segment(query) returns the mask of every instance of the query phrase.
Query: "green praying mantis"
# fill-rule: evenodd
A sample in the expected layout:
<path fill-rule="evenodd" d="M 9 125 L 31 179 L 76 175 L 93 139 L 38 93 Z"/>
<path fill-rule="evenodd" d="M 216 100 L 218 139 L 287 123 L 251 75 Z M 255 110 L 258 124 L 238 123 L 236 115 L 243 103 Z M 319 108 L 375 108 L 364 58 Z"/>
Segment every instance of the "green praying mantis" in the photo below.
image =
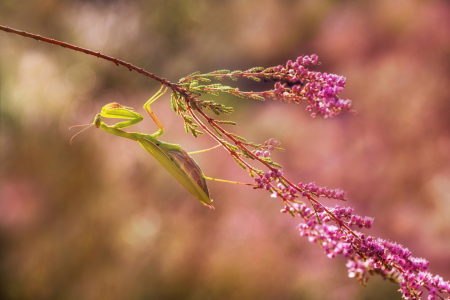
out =
<path fill-rule="evenodd" d="M 179 182 L 204 205 L 214 210 L 205 178 L 206 179 L 245 185 L 253 185 L 211 178 L 205 176 L 200 168 L 193 158 L 183 149 L 177 144 L 172 144 L 161 141 L 157 138 L 165 132 L 163 126 L 151 109 L 150 105 L 164 94 L 167 88 L 162 92 L 163 87 L 162 85 L 159 91 L 145 103 L 143 107 L 159 128 L 157 132 L 153 134 L 148 134 L 124 131 L 122 129 L 133 125 L 140 122 L 144 119 L 142 115 L 136 112 L 130 107 L 124 106 L 118 103 L 111 103 L 104 106 L 96 116 L 92 125 L 109 133 L 136 141 L 148 152 Z M 102 117 L 107 118 L 113 118 L 128 119 L 128 121 L 122 121 L 110 126 L 102 121 Z M 191 153 L 196 153 L 208 151 L 221 145 L 212 148 Z"/>

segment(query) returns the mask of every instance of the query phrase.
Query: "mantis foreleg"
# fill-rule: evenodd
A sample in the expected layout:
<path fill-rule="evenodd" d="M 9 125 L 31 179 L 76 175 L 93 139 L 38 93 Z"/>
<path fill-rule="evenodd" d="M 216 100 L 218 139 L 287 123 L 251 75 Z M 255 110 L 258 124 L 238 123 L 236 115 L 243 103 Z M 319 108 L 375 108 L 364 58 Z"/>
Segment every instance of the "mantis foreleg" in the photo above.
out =
<path fill-rule="evenodd" d="M 162 92 L 161 92 L 164 86 L 162 84 L 160 90 L 145 103 L 143 107 L 159 128 L 159 129 L 160 130 L 151 136 L 157 137 L 163 134 L 164 130 L 163 126 L 151 109 L 150 107 L 151 103 L 152 103 L 162 96 L 167 90 L 167 86 L 166 89 Z"/>

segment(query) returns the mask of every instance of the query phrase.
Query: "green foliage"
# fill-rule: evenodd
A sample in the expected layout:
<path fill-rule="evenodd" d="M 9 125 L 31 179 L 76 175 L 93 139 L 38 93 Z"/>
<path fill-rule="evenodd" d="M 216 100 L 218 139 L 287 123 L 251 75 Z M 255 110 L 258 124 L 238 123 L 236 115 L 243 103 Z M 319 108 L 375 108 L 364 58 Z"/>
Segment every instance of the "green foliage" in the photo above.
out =
<path fill-rule="evenodd" d="M 259 77 L 251 76 L 246 76 L 246 78 L 253 80 L 257 82 L 260 82 L 260 78 Z"/>
<path fill-rule="evenodd" d="M 216 133 L 219 137 L 222 137 L 222 133 L 219 131 L 214 123 L 211 123 L 211 126 Z"/>
<path fill-rule="evenodd" d="M 193 77 L 200 74 L 200 71 L 195 71 L 197 72 L 194 72 L 185 77 L 183 77 L 182 80 L 181 78 L 179 82 L 183 82 L 188 78 Z"/>
<path fill-rule="evenodd" d="M 282 166 L 275 162 L 269 157 L 259 157 L 260 160 L 265 162 L 271 166 L 277 168 L 281 169 L 282 167 Z"/>
<path fill-rule="evenodd" d="M 234 109 L 232 107 L 228 107 L 222 104 L 220 104 L 210 100 L 204 100 L 206 101 L 200 100 L 196 100 L 196 102 L 198 106 L 200 109 L 205 108 L 211 110 L 216 114 L 218 115 L 220 114 L 224 114 L 229 115 L 234 112 Z"/>
<path fill-rule="evenodd" d="M 252 73 L 256 72 L 260 72 L 264 70 L 264 67 L 254 67 L 250 69 L 246 72 L 250 72 Z"/>
<path fill-rule="evenodd" d="M 236 123 L 232 121 L 224 120 L 215 120 L 215 122 L 219 124 L 223 124 L 236 125 Z"/>
<path fill-rule="evenodd" d="M 237 139 L 242 142 L 246 142 L 247 140 L 244 138 L 233 133 L 229 133 L 229 135 Z"/>
<path fill-rule="evenodd" d="M 201 135 L 204 133 L 200 131 L 193 128 L 190 128 L 191 133 L 196 139 L 197 137 L 197 135 Z"/>
<path fill-rule="evenodd" d="M 184 101 L 180 100 L 183 98 L 184 100 L 184 96 L 182 96 L 179 94 L 175 92 L 171 94 L 171 105 L 173 110 L 174 110 L 179 116 L 181 112 L 185 112 L 187 111 L 187 107 Z"/>
<path fill-rule="evenodd" d="M 239 160 L 237 158 L 233 156 L 234 160 L 236 161 L 239 166 L 245 170 L 248 168 Z"/>
<path fill-rule="evenodd" d="M 206 82 L 211 82 L 211 80 L 207 78 L 203 77 L 202 77 L 197 78 L 201 81 Z"/>
<path fill-rule="evenodd" d="M 227 147 L 233 151 L 236 151 L 240 148 L 236 146 L 229 143 L 225 141 L 222 142 L 227 146 Z"/>
<path fill-rule="evenodd" d="M 224 70 L 218 70 L 208 73 L 212 75 L 219 74 L 228 74 L 231 72 L 228 70 L 222 69 Z"/>
<path fill-rule="evenodd" d="M 199 72 L 195 72 L 183 78 L 179 81 L 179 85 L 184 88 L 188 97 L 178 94 L 173 94 L 171 99 L 172 107 L 177 113 L 183 117 L 186 132 L 191 132 L 194 137 L 202 133 L 195 128 L 199 125 L 194 123 L 192 118 L 188 116 L 188 110 L 187 101 L 193 110 L 210 110 L 216 115 L 224 114 L 228 115 L 234 112 L 233 108 L 224 105 L 211 100 L 204 100 L 199 98 L 204 94 L 218 96 L 222 93 L 227 93 L 245 99 L 254 99 L 260 101 L 264 101 L 267 99 L 258 92 L 252 92 L 240 91 L 239 88 L 226 85 L 217 82 L 211 83 L 212 80 L 221 81 L 225 79 L 230 79 L 235 81 L 241 78 L 246 78 L 260 83 L 261 78 L 272 78 L 273 72 L 273 68 L 254 67 L 245 71 L 237 70 L 233 71 L 222 69 L 203 74 Z M 274 168 L 281 168 L 281 165 L 275 162 L 269 157 L 260 156 L 256 158 L 253 154 L 242 148 L 242 144 L 257 150 L 268 150 L 268 144 L 261 145 L 249 142 L 245 138 L 230 132 L 225 131 L 220 125 L 237 125 L 232 121 L 209 118 L 209 124 L 219 138 L 227 137 L 237 143 L 235 145 L 224 140 L 221 140 L 225 147 L 236 154 L 233 156 L 235 160 L 243 169 L 247 169 L 242 160 L 244 157 L 251 160 L 258 160 Z M 285 149 L 275 146 L 273 150 L 278 151 L 283 151 Z M 251 175 L 255 175 L 254 171 L 250 171 Z M 264 175 L 264 171 L 257 171 Z"/>
<path fill-rule="evenodd" d="M 242 153 L 245 157 L 250 159 L 253 160 L 255 159 L 248 151 L 244 150 L 242 150 Z"/>
<path fill-rule="evenodd" d="M 250 97 L 257 100 L 264 101 L 265 101 L 265 98 L 259 95 L 253 94 L 251 94 Z"/>

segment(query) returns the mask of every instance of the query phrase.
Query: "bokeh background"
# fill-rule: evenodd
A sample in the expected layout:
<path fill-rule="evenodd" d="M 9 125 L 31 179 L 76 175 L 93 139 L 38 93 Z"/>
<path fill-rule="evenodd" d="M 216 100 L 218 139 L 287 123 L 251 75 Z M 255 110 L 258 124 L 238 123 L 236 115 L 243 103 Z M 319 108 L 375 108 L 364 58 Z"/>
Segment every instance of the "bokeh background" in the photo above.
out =
<path fill-rule="evenodd" d="M 344 258 L 328 259 L 318 246 L 299 236 L 295 226 L 301 221 L 279 213 L 282 204 L 265 192 L 245 187 L 213 182 L 208 182 L 216 211 L 205 208 L 136 143 L 91 128 L 69 142 L 76 130 L 67 130 L 71 125 L 90 123 L 103 105 L 113 101 L 141 110 L 142 105 L 160 86 L 137 73 L 96 58 L 0 31 L 1 168 L 0 179 L 0 297 L 4 299 L 401 299 L 395 284 L 372 277 L 366 289 L 347 277 Z M 233 131 L 257 143 L 276 136 L 288 151 L 272 155 L 290 179 L 346 190 L 349 203 L 359 214 L 376 217 L 370 234 L 401 243 L 416 255 L 430 260 L 430 270 L 450 280 L 450 6 L 448 1 L 391 0 L 357 1 L 230 0 L 226 1 L 60 1 L 52 0 L 30 1 L 0 0 L 0 24 L 50 37 L 117 57 L 174 81 L 192 72 L 277 65 L 302 54 L 318 54 L 322 65 L 315 69 L 347 76 L 347 87 L 340 97 L 353 99 L 358 115 L 344 114 L 332 119 L 311 119 L 304 108 L 272 101 L 261 102 L 229 97 L 215 99 L 236 107 L 231 119 L 239 124 Z M 167 94 L 152 106 L 167 130 L 161 140 L 181 144 L 188 152 L 216 145 L 207 135 L 195 139 L 184 132 L 182 120 L 172 112 Z M 206 175 L 213 177 L 248 182 L 252 180 L 221 149 L 194 156 Z M 148 118 L 130 130 L 154 133 L 157 127 Z M 241 90 L 256 90 L 268 87 L 243 80 L 237 83 Z"/>

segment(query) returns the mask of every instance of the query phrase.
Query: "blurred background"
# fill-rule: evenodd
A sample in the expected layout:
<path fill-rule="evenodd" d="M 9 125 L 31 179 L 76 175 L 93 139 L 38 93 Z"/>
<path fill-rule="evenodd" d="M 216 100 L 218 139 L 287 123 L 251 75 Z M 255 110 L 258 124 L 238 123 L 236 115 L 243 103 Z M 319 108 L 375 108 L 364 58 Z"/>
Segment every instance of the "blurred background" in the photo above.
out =
<path fill-rule="evenodd" d="M 299 236 L 296 226 L 301 220 L 279 213 L 282 203 L 265 192 L 241 186 L 208 182 L 216 211 L 205 208 L 136 143 L 91 128 L 68 142 L 77 129 L 67 130 L 71 125 L 91 123 L 103 105 L 115 101 L 142 111 L 142 105 L 160 86 L 143 76 L 98 58 L 0 31 L 0 98 L 1 102 L 0 153 L 0 295 L 2 299 L 401 299 L 397 285 L 372 277 L 366 289 L 348 277 L 344 258 L 328 259 L 318 246 Z M 314 69 L 347 76 L 347 87 L 340 97 L 352 99 L 358 115 L 344 114 L 332 119 L 311 119 L 304 108 L 272 101 L 262 102 L 229 97 L 213 98 L 235 108 L 229 119 L 239 123 L 234 132 L 260 144 L 270 138 L 278 138 L 287 152 L 271 154 L 284 168 L 285 174 L 295 182 L 310 182 L 347 191 L 348 204 L 360 214 L 375 217 L 374 228 L 365 233 L 400 243 L 412 250 L 414 256 L 428 258 L 431 272 L 450 280 L 450 54 L 450 3 L 446 1 L 392 0 L 365 1 L 222 0 L 136 1 L 26 1 L 0 0 L 0 24 L 46 36 L 117 57 L 175 82 L 192 72 L 274 66 L 303 54 L 317 54 L 322 64 Z M 180 144 L 189 152 L 216 145 L 207 135 L 195 139 L 184 132 L 182 120 L 172 112 L 167 94 L 151 106 L 167 130 L 161 140 Z M 251 183 L 251 179 L 221 148 L 194 157 L 207 176 Z M 152 133 L 158 128 L 148 118 L 129 130 Z M 267 86 L 241 80 L 237 84 L 241 90 L 261 90 Z"/>

